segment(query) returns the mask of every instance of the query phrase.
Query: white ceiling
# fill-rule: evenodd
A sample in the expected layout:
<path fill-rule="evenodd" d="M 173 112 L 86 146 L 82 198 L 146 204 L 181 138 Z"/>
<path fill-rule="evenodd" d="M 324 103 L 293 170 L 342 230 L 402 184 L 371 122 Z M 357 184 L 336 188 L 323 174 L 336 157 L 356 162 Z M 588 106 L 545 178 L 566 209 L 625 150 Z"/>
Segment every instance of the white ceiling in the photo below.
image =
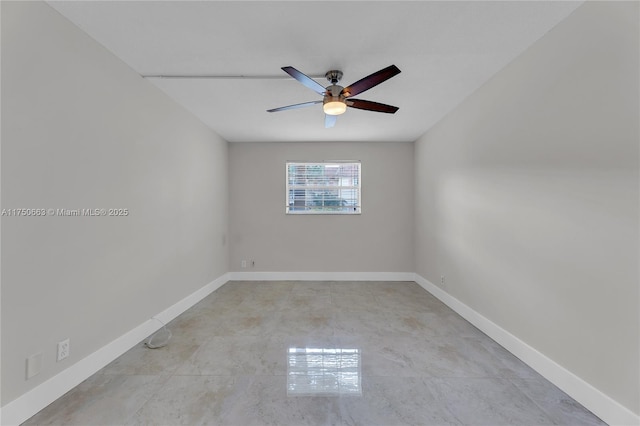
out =
<path fill-rule="evenodd" d="M 310 1 L 231 1 L 48 1 L 52 6 L 143 76 L 162 75 L 266 76 L 285 78 L 243 79 L 235 78 L 187 79 L 147 78 L 228 141 L 414 141 L 491 77 L 572 12 L 582 2 L 540 1 L 465 2 L 397 1 L 314 2 Z M 344 86 L 391 64 L 398 66 L 403 73 L 356 97 L 397 106 L 401 109 L 394 115 L 351 109 L 340 116 L 335 128 L 325 129 L 322 105 L 268 114 L 267 109 L 320 99 L 318 95 L 280 70 L 282 66 L 293 66 L 307 75 L 318 76 L 331 69 L 341 69 L 345 75 L 340 83 Z M 325 78 L 317 78 L 320 85 L 329 85 Z"/>

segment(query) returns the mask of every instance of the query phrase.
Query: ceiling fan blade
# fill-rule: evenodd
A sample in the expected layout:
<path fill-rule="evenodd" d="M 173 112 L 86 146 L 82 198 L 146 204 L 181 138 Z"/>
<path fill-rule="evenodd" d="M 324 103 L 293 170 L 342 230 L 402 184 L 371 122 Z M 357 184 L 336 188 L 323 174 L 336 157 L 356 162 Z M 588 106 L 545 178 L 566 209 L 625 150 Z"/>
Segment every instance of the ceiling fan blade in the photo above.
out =
<path fill-rule="evenodd" d="M 390 65 L 390 66 L 376 72 L 346 87 L 342 90 L 342 94 L 346 97 L 355 96 L 393 77 L 401 72 L 395 65 Z"/>
<path fill-rule="evenodd" d="M 299 71 L 293 67 L 289 66 L 286 66 L 281 69 L 290 75 L 304 85 L 319 94 L 324 96 L 326 89 L 321 85 L 306 75 Z"/>
<path fill-rule="evenodd" d="M 322 103 L 324 101 L 322 100 L 316 100 L 318 101 L 314 101 L 297 104 L 281 107 L 273 109 L 267 110 L 267 112 L 277 112 L 287 110 L 302 108 L 311 106 Z"/>
<path fill-rule="evenodd" d="M 394 114 L 399 108 L 394 106 L 389 105 L 370 101 L 357 99 L 350 99 L 346 102 L 349 107 L 359 109 Z"/>
<path fill-rule="evenodd" d="M 337 120 L 337 116 L 335 115 L 333 115 L 325 114 L 325 128 L 333 128 Z"/>

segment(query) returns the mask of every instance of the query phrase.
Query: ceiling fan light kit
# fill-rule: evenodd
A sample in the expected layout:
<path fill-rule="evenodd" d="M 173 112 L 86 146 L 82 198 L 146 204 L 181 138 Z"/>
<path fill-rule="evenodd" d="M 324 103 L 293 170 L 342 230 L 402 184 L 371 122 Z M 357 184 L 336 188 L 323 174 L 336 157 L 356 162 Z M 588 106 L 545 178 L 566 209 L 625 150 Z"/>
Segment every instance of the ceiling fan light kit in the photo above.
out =
<path fill-rule="evenodd" d="M 325 128 L 334 127 L 336 120 L 336 116 L 344 113 L 348 107 L 364 110 L 394 114 L 398 107 L 360 99 L 349 99 L 393 77 L 401 72 L 395 65 L 390 65 L 346 87 L 341 86 L 337 84 L 344 74 L 339 70 L 330 70 L 324 75 L 331 84 L 325 88 L 309 77 L 291 66 L 281 67 L 284 71 L 310 89 L 323 96 L 323 101 L 314 101 L 267 110 L 269 112 L 275 112 L 312 106 L 319 103 L 323 103 L 323 110 L 325 114 Z"/>
<path fill-rule="evenodd" d="M 328 101 L 325 100 L 323 104 L 323 110 L 325 114 L 332 115 L 339 115 L 343 114 L 346 110 L 347 106 L 343 99 L 334 100 L 332 99 Z"/>

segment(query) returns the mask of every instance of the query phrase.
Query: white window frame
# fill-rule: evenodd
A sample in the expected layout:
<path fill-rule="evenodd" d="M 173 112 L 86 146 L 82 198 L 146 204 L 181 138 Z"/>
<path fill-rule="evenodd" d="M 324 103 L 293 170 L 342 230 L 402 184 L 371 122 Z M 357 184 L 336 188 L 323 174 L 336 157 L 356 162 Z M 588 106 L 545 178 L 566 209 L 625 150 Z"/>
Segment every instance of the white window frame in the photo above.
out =
<path fill-rule="evenodd" d="M 332 215 L 360 215 L 362 212 L 362 194 L 361 190 L 362 184 L 361 175 L 362 169 L 361 162 L 352 160 L 340 160 L 338 161 L 286 161 L 285 168 L 285 213 L 292 215 L 301 215 L 318 214 L 323 215 L 327 214 Z M 319 206 L 306 206 L 305 210 L 297 209 L 293 209 L 290 198 L 290 190 L 299 190 L 336 191 L 336 185 L 330 185 L 290 184 L 289 173 L 289 165 L 305 165 L 309 166 L 318 165 L 325 167 L 329 166 L 340 167 L 346 164 L 352 164 L 357 165 L 357 184 L 345 186 L 340 185 L 339 188 L 348 191 L 355 191 L 357 206 L 349 206 L 349 209 L 337 210 L 334 208 Z"/>

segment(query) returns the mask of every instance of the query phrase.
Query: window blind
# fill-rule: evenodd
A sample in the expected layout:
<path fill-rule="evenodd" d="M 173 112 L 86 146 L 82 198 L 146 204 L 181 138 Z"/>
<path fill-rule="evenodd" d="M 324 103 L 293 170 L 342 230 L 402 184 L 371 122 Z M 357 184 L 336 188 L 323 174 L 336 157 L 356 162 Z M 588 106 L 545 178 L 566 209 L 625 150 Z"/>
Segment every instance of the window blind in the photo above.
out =
<path fill-rule="evenodd" d="M 286 214 L 361 214 L 361 162 L 286 162 Z"/>

